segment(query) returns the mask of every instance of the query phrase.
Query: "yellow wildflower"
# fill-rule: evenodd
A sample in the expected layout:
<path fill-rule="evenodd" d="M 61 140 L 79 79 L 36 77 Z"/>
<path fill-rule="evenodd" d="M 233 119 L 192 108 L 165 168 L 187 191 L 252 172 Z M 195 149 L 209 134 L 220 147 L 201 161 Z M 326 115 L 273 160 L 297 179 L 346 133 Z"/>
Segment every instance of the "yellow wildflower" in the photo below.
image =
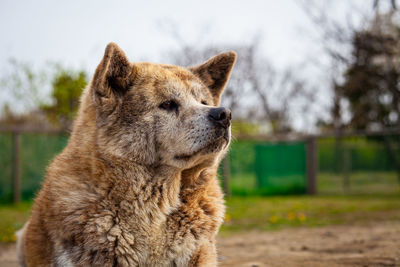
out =
<path fill-rule="evenodd" d="M 287 217 L 289 221 L 290 220 L 291 221 L 295 219 L 296 218 L 296 214 L 293 212 L 289 212 Z"/>
<path fill-rule="evenodd" d="M 300 212 L 300 213 L 297 214 L 297 216 L 298 220 L 302 222 L 306 220 L 307 219 L 305 214 Z"/>
<path fill-rule="evenodd" d="M 278 221 L 279 217 L 275 215 L 274 215 L 269 218 L 269 222 L 274 223 L 276 223 Z"/>

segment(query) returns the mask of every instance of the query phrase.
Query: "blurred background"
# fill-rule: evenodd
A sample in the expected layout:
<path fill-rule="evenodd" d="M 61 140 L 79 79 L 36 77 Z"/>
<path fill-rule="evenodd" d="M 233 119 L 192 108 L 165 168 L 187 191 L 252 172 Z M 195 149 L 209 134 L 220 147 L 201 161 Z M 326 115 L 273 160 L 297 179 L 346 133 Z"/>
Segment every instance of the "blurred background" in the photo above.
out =
<path fill-rule="evenodd" d="M 0 241 L 5 244 L 15 242 L 14 231 L 22 226 L 28 216 L 34 195 L 38 191 L 47 166 L 53 157 L 65 147 L 78 106 L 80 94 L 89 81 L 109 42 L 116 42 L 126 53 L 131 61 L 149 61 L 189 66 L 199 64 L 217 53 L 232 50 L 238 54 L 237 62 L 222 99 L 222 105 L 231 109 L 233 116 L 232 130 L 234 138 L 229 153 L 220 166 L 220 181 L 227 197 L 227 214 L 221 232 L 221 243 L 235 251 L 235 246 L 230 241 L 238 235 L 269 230 L 301 229 L 337 225 L 356 227 L 342 230 L 355 231 L 355 240 L 362 235 L 363 227 L 382 230 L 385 235 L 397 236 L 393 244 L 371 244 L 364 240 L 376 239 L 369 230 L 352 257 L 364 260 L 348 264 L 372 264 L 394 266 L 400 263 L 398 244 L 400 238 L 400 2 L 395 0 L 347 0 L 215 1 L 95 1 L 52 1 L 48 0 L 28 1 L 1 0 L 0 5 L 0 185 Z M 287 246 L 289 258 L 297 252 L 315 253 L 312 263 L 332 262 L 332 254 L 326 255 L 297 240 Z M 231 266 L 254 263 L 250 266 L 263 266 L 263 258 L 259 255 L 239 263 L 228 249 L 223 251 L 222 263 Z M 337 245 L 339 254 L 349 250 L 339 237 Z M 266 256 L 267 247 L 259 253 Z M 374 253 L 388 257 L 373 257 Z M 334 236 L 335 230 L 326 230 Z M 380 251 L 382 247 L 392 249 Z"/>

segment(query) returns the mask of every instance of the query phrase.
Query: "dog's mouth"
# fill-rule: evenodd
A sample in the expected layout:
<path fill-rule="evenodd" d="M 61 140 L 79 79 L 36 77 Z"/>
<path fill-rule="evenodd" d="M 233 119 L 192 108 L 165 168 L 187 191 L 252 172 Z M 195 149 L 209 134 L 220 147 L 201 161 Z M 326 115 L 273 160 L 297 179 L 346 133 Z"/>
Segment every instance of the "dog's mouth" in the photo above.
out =
<path fill-rule="evenodd" d="M 228 146 L 230 137 L 229 138 L 229 133 L 225 133 L 225 134 L 217 139 L 194 152 L 189 154 L 180 154 L 175 156 L 174 158 L 178 160 L 184 160 L 186 161 L 197 155 L 201 154 L 203 152 L 207 152 L 207 154 L 211 154 L 216 152 L 219 151 L 227 146 Z M 226 142 L 221 142 L 224 140 Z"/>

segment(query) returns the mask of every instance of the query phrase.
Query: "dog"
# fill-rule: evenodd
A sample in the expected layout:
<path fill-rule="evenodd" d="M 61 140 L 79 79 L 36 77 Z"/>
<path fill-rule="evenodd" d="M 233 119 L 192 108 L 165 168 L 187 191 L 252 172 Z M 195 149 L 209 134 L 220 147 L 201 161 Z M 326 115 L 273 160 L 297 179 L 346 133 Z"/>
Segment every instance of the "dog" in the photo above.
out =
<path fill-rule="evenodd" d="M 222 192 L 216 176 L 218 165 L 230 145 L 231 112 L 223 107 L 219 107 L 221 94 L 229 78 L 236 59 L 235 52 L 222 53 L 195 67 L 185 68 L 172 65 L 146 63 L 131 63 L 121 49 L 113 42 L 106 47 L 104 56 L 97 68 L 91 81 L 82 94 L 80 106 L 67 146 L 52 162 L 48 168 L 42 187 L 35 199 L 30 218 L 18 235 L 18 258 L 21 266 L 217 266 L 217 258 L 215 238 L 224 217 L 225 210 Z"/>

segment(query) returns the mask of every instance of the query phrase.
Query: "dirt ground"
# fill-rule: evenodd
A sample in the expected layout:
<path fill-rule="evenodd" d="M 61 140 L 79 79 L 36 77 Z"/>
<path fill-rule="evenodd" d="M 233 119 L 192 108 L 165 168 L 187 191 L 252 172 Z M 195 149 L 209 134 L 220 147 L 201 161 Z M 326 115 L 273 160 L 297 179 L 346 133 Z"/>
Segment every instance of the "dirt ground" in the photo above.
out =
<path fill-rule="evenodd" d="M 315 228 L 290 229 L 268 232 L 251 232 L 232 235 L 228 237 L 219 237 L 218 242 L 220 261 L 220 266 L 245 266 L 251 267 L 274 266 L 280 267 L 293 266 L 394 266 L 400 266 L 400 222 L 381 222 L 367 225 L 345 226 L 334 226 Z M 0 266 L 17 266 L 15 258 L 15 245 L 3 245 L 0 250 Z"/>
<path fill-rule="evenodd" d="M 254 267 L 269 266 L 283 267 L 288 266 L 382 266 L 400 266 L 400 222 L 386 222 L 359 226 L 333 226 L 309 229 L 292 229 L 270 232 L 256 232 L 241 234 L 219 239 L 219 252 L 221 259 L 221 266 L 250 266 Z"/>

